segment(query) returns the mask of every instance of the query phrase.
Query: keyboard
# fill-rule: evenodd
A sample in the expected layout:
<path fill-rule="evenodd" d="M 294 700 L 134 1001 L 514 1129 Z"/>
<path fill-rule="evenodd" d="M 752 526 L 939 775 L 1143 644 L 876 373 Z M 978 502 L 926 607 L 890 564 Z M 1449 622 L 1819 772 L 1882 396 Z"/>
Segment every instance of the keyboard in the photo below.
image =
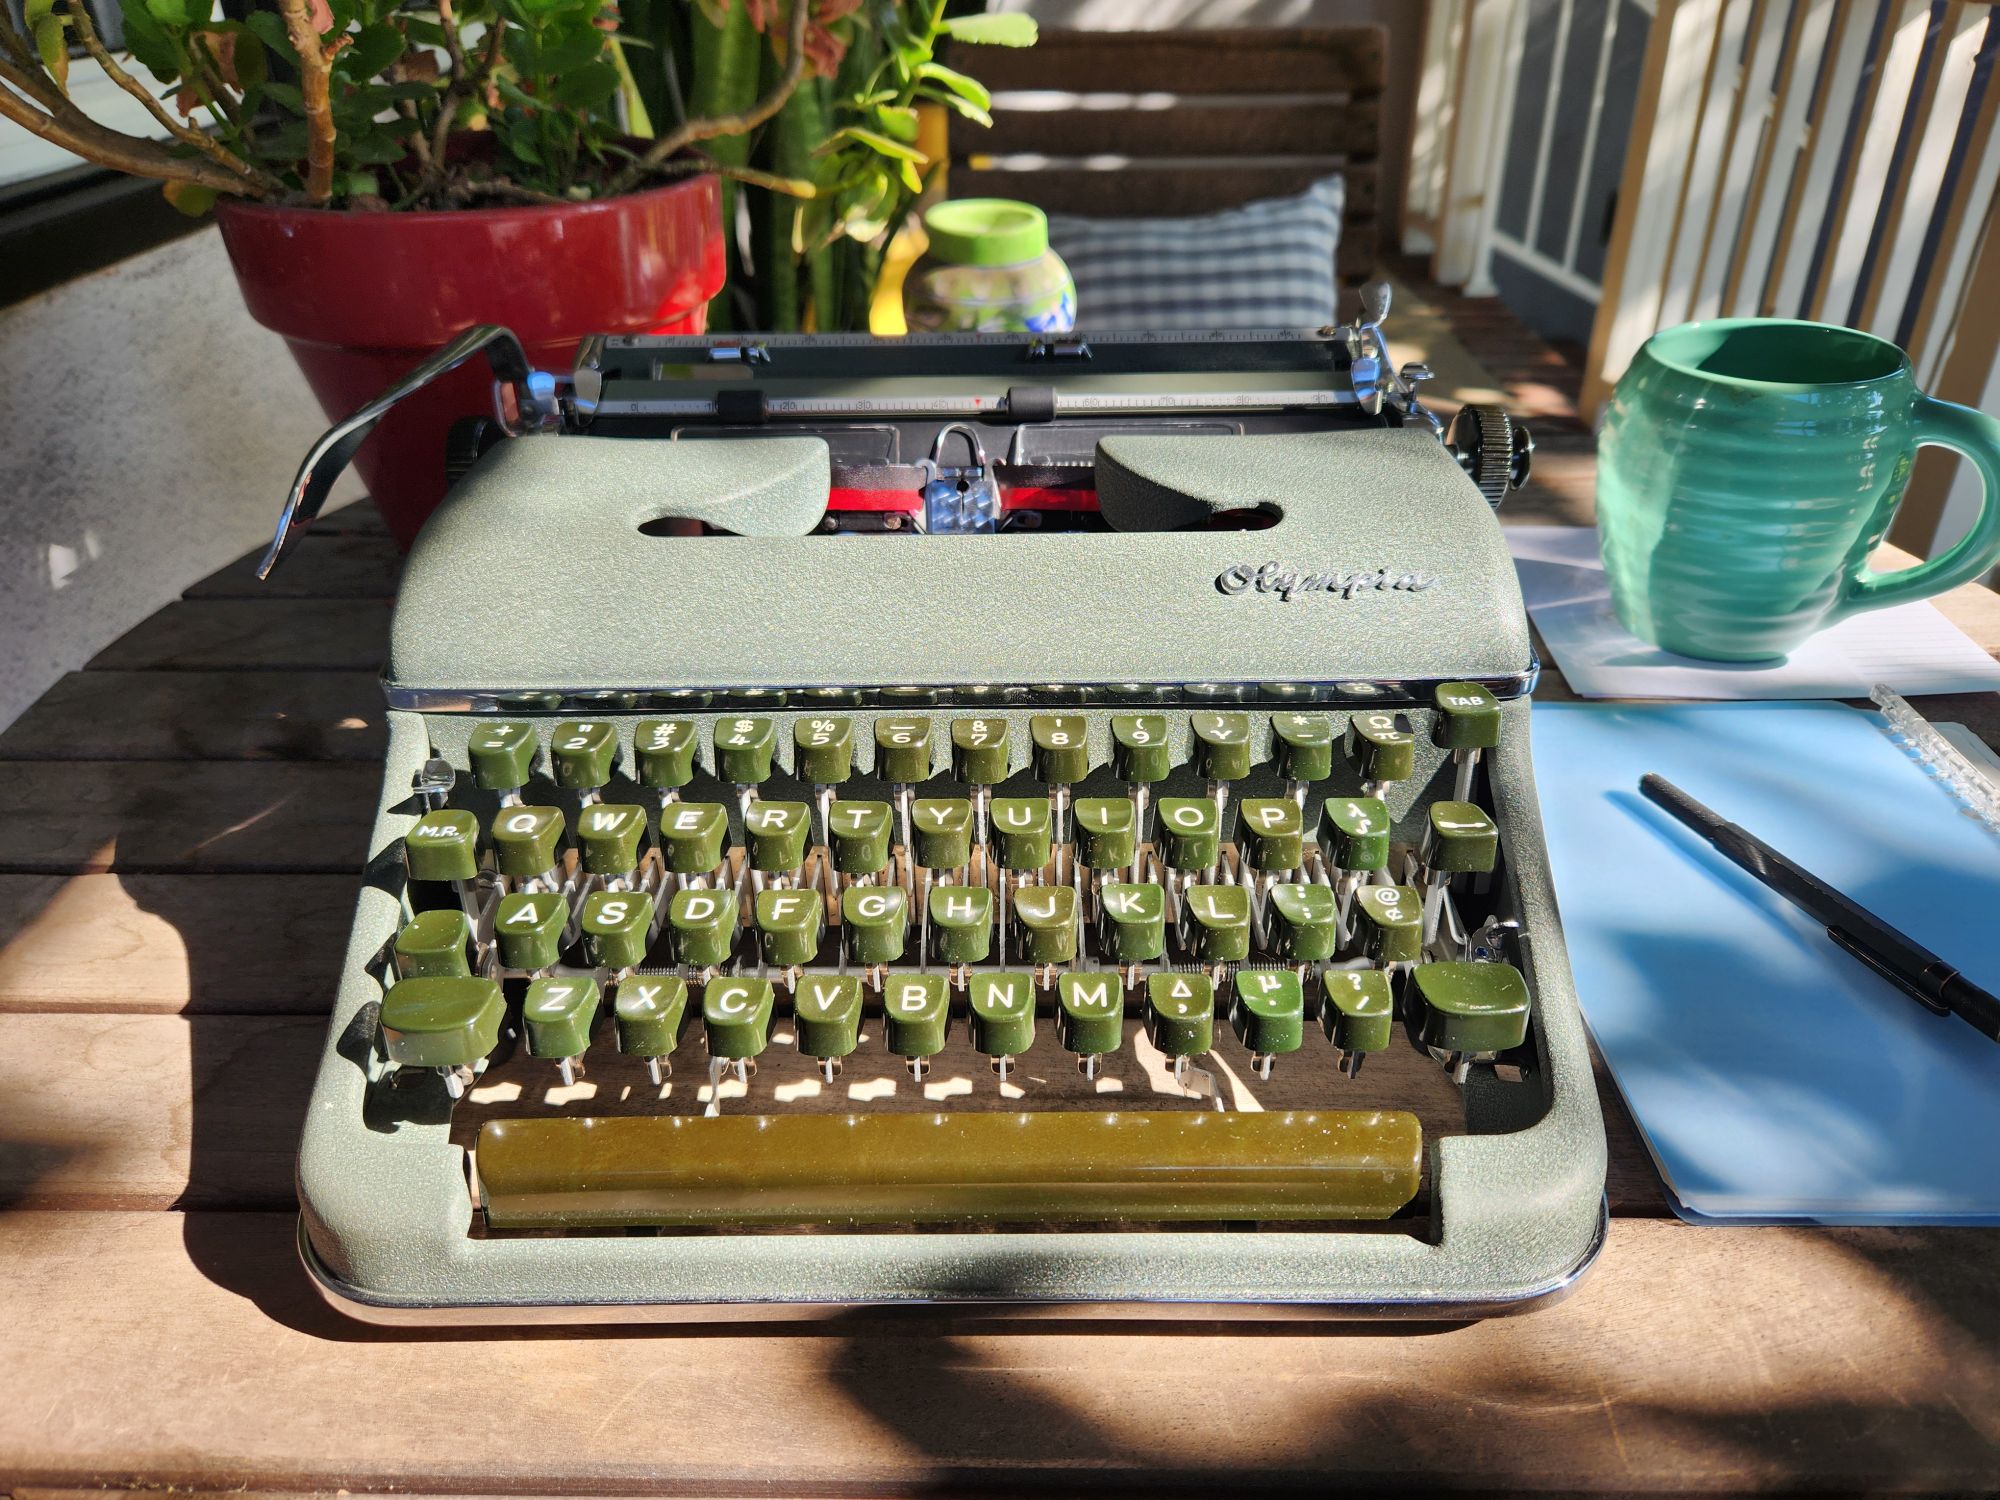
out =
<path fill-rule="evenodd" d="M 1527 445 L 1498 413 L 1474 411 L 1443 433 L 1384 355 L 1379 319 L 1312 333 L 1095 339 L 594 339 L 562 378 L 533 374 L 499 331 L 475 329 L 432 365 L 492 357 L 498 413 L 454 432 L 456 484 L 411 551 L 392 627 L 384 789 L 300 1157 L 301 1255 L 334 1304 L 372 1321 L 664 1320 L 932 1302 L 1166 1314 L 1483 1316 L 1532 1304 L 1572 1285 L 1603 1238 L 1604 1136 L 1545 865 L 1528 753 L 1533 646 L 1492 506 L 1525 469 Z M 364 409 L 306 461 L 266 567 L 281 556 L 372 419 Z"/>

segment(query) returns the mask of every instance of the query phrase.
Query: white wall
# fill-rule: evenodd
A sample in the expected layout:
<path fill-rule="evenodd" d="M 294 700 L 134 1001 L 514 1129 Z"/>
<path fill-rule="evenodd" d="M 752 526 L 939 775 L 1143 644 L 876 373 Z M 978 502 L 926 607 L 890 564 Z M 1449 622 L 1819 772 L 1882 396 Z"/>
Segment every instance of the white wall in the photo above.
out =
<path fill-rule="evenodd" d="M 298 460 L 326 423 L 282 343 L 245 314 L 217 234 L 212 228 L 0 311 L 0 727 L 10 723 L 50 685 L 193 583 L 267 538 Z"/>

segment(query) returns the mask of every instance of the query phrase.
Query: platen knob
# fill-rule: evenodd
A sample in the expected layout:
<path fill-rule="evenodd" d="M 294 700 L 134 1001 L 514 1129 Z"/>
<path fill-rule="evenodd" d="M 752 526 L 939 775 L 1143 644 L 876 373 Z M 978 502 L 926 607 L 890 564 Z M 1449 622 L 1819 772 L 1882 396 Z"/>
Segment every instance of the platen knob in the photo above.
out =
<path fill-rule="evenodd" d="M 1501 408 L 1477 404 L 1464 406 L 1453 419 L 1445 437 L 1446 448 L 1475 483 L 1490 505 L 1497 507 L 1508 491 L 1521 488 L 1529 477 L 1535 444 L 1528 428 L 1517 424 Z"/>

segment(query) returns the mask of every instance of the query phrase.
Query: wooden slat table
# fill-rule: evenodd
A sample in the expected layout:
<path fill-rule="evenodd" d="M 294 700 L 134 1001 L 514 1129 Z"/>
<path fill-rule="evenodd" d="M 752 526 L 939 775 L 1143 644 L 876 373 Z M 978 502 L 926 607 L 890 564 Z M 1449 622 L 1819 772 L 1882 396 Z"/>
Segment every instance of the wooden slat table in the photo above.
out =
<path fill-rule="evenodd" d="M 237 564 L 206 581 L 59 685 L 0 740 L 0 1126 L 0 1488 L 385 1489 L 464 1493 L 918 1494 L 1116 1486 L 1139 1490 L 1481 1487 L 1521 1491 L 2000 1489 L 2000 1236 L 1969 1230 L 1694 1229 L 1672 1220 L 1624 1109 L 1607 1090 L 1614 1228 L 1599 1265 L 1568 1300 L 1522 1317 L 1466 1326 L 1060 1323 L 861 1311 L 817 1326 L 399 1334 L 348 1323 L 320 1306 L 293 1260 L 292 1160 L 376 784 L 383 718 L 368 671 L 380 657 L 396 559 L 369 516 L 348 511 L 321 525 L 267 593 Z M 1545 443 L 1537 486 L 1510 502 L 1509 519 L 1588 519 L 1588 441 Z M 1984 646 L 2000 649 L 2000 597 L 1967 588 L 1942 603 Z M 2000 740 L 1993 698 L 1926 703 Z"/>

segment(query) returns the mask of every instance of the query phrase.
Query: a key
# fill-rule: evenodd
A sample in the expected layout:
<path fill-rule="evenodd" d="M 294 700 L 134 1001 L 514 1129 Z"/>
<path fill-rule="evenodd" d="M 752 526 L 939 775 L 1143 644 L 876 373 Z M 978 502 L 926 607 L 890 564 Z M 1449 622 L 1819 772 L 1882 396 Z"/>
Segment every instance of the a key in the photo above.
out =
<path fill-rule="evenodd" d="M 893 816 L 888 803 L 842 800 L 833 803 L 829 817 L 834 868 L 838 873 L 854 877 L 872 877 L 884 870 L 889 861 Z"/>
<path fill-rule="evenodd" d="M 1469 801 L 1474 774 L 1483 751 L 1498 745 L 1501 729 L 1501 710 L 1495 697 L 1485 688 L 1467 681 L 1439 684 L 1434 694 L 1433 740 L 1452 754 L 1455 767 L 1454 800 Z"/>
<path fill-rule="evenodd" d="M 1136 854 L 1136 807 L 1128 797 L 1078 798 L 1074 808 L 1078 862 L 1088 870 L 1103 872 L 1125 869 L 1132 864 Z"/>
<path fill-rule="evenodd" d="M 815 962 L 820 948 L 825 908 L 819 892 L 794 889 L 775 889 L 757 893 L 753 905 L 754 922 L 759 934 L 764 962 L 772 967 L 787 969 Z"/>
<path fill-rule="evenodd" d="M 1387 1049 L 1392 1039 L 1394 1011 L 1392 991 L 1387 974 L 1380 970 L 1327 970 L 1322 971 L 1323 999 L 1321 1009 L 1321 1027 L 1337 1051 L 1336 1063 L 1341 1072 L 1353 1078 L 1367 1054 Z"/>
<path fill-rule="evenodd" d="M 831 1083 L 840 1070 L 841 1060 L 851 1054 L 858 1044 L 863 1004 L 860 981 L 852 976 L 811 975 L 800 978 L 794 993 L 794 1026 L 797 1049 L 801 1055 L 817 1060 L 822 1078 Z"/>
<path fill-rule="evenodd" d="M 822 786 L 842 785 L 852 775 L 854 760 L 854 740 L 852 722 L 847 716 L 813 716 L 796 720 L 793 727 L 795 773 L 799 780 Z"/>
<path fill-rule="evenodd" d="M 993 718 L 955 719 L 951 727 L 953 777 L 969 787 L 990 787 L 1007 780 L 1011 765 L 1009 726 L 1006 720 Z"/>
<path fill-rule="evenodd" d="M 933 758 L 931 720 L 926 717 L 886 717 L 875 720 L 876 778 L 893 785 L 912 785 L 926 781 L 932 776 Z"/>
<path fill-rule="evenodd" d="M 1039 872 L 1048 865 L 1052 844 L 1052 823 L 1050 806 L 1044 798 L 996 798 L 992 804 L 992 816 L 999 863 L 1004 869 L 1020 873 Z"/>
<path fill-rule="evenodd" d="M 638 782 L 659 792 L 662 807 L 693 778 L 699 741 L 697 727 L 692 721 L 675 719 L 642 720 L 635 728 L 633 739 Z"/>
<path fill-rule="evenodd" d="M 713 734 L 714 750 L 718 777 L 742 789 L 760 785 L 770 777 L 776 748 L 776 732 L 773 720 L 761 717 L 739 717 L 717 721 Z"/>
<path fill-rule="evenodd" d="M 560 892 L 536 892 L 503 895 L 496 906 L 494 928 L 501 968 L 535 974 L 553 967 L 559 962 L 561 946 L 569 918 L 568 903 Z"/>
<path fill-rule="evenodd" d="M 1291 963 L 1312 963 L 1332 958 L 1339 948 L 1341 928 L 1335 892 L 1318 884 L 1286 883 L 1273 886 L 1266 897 L 1266 933 L 1272 954 Z"/>
<path fill-rule="evenodd" d="M 1368 796 L 1379 796 L 1387 784 L 1409 779 L 1414 773 L 1414 735 L 1402 715 L 1382 710 L 1356 712 L 1349 721 L 1345 743 L 1347 755 Z"/>
<path fill-rule="evenodd" d="M 804 803 L 761 799 L 751 805 L 743 815 L 748 859 L 752 869 L 768 875 L 787 875 L 801 871 L 805 861 L 812 822 L 811 811 Z"/>
<path fill-rule="evenodd" d="M 539 750 L 539 744 L 533 724 L 519 721 L 486 722 L 473 729 L 468 739 L 468 758 L 474 781 L 479 788 L 500 793 L 503 806 L 519 801 L 519 791 L 532 777 Z"/>
<path fill-rule="evenodd" d="M 475 881 L 478 874 L 478 824 L 474 813 L 459 809 L 436 809 L 421 815 L 404 836 L 404 861 L 410 880 L 459 884 Z"/>
<path fill-rule="evenodd" d="M 1147 976 L 1145 1020 L 1148 1038 L 1158 1050 L 1173 1061 L 1176 1078 L 1185 1084 L 1187 1060 L 1213 1050 L 1214 987 L 1207 975 L 1170 972 Z"/>
<path fill-rule="evenodd" d="M 675 961 L 695 969 L 719 967 L 729 962 L 733 954 L 738 926 L 739 908 L 736 893 L 729 890 L 684 890 L 674 893 L 668 907 L 668 925 L 671 935 Z"/>
<path fill-rule="evenodd" d="M 845 948 L 850 962 L 866 967 L 895 963 L 902 959 L 907 944 L 908 910 L 906 894 L 899 886 L 854 886 L 842 892 L 841 905 Z"/>
<path fill-rule="evenodd" d="M 1287 783 L 1287 794 L 1303 809 L 1308 784 L 1326 779 L 1332 775 L 1335 738 L 1330 717 L 1320 714 L 1281 713 L 1271 716 L 1278 771 Z"/>
<path fill-rule="evenodd" d="M 655 908 L 651 895 L 639 892 L 599 890 L 586 897 L 579 920 L 585 956 L 592 965 L 610 970 L 614 975 L 641 965 L 650 946 Z"/>
<path fill-rule="evenodd" d="M 1406 996 L 1418 1042 L 1452 1070 L 1455 1079 L 1463 1083 L 1470 1062 L 1490 1058 L 1521 1045 L 1526 1039 L 1530 1002 L 1524 978 L 1512 964 L 1492 962 L 1437 962 L 1417 965 L 1411 972 Z"/>
<path fill-rule="evenodd" d="M 1086 1078 L 1095 1079 L 1101 1068 L 1101 1058 L 1119 1050 L 1123 1028 L 1123 987 L 1118 977 L 1107 972 L 1065 973 L 1058 977 L 1056 1018 L 1059 1043 L 1078 1058 L 1078 1068 Z"/>
<path fill-rule="evenodd" d="M 610 781 L 616 764 L 618 742 L 615 724 L 605 721 L 565 721 L 555 725 L 550 744 L 551 760 L 557 784 L 584 793 L 586 802 Z"/>
<path fill-rule="evenodd" d="M 713 978 L 704 987 L 702 1014 L 708 1049 L 712 1059 L 740 1062 L 756 1058 L 767 1048 L 774 1012 L 774 990 L 769 981 L 749 978 Z"/>
<path fill-rule="evenodd" d="M 1165 893 L 1157 883 L 1122 883 L 1105 885 L 1100 891 L 1100 940 L 1104 958 L 1121 966 L 1158 960 L 1165 952 Z"/>
<path fill-rule="evenodd" d="M 1303 861 L 1303 817 L 1298 805 L 1286 798 L 1247 798 L 1239 805 L 1238 852 L 1252 869 L 1266 874 L 1287 872 L 1299 868 Z"/>
<path fill-rule="evenodd" d="M 943 1050 L 949 1027 L 949 991 L 943 976 L 905 973 L 892 978 L 885 988 L 883 1002 L 886 1043 L 890 1052 L 905 1059 L 912 1077 L 920 1082 L 930 1070 L 930 1059 Z"/>
<path fill-rule="evenodd" d="M 1298 973 L 1288 969 L 1238 969 L 1234 977 L 1234 996 L 1230 1014 L 1231 1028 L 1238 1039 L 1251 1053 L 1252 1069 L 1268 1080 L 1275 1058 L 1301 1048 L 1304 1032 L 1304 992 Z"/>
<path fill-rule="evenodd" d="M 538 881 L 552 887 L 561 885 L 559 866 L 565 823 L 561 810 L 552 807 L 519 805 L 496 812 L 490 831 L 498 872 L 513 882 Z"/>
<path fill-rule="evenodd" d="M 612 1005 L 619 1052 L 646 1060 L 655 1087 L 661 1084 L 671 1068 L 666 1060 L 675 1049 L 686 1012 L 688 988 L 685 980 L 676 976 L 632 975 L 618 983 Z"/>
<path fill-rule="evenodd" d="M 399 933 L 394 944 L 393 960 L 400 979 L 468 976 L 471 972 L 469 953 L 473 933 L 470 921 L 461 909 L 440 909 L 418 913 Z"/>
<path fill-rule="evenodd" d="M 589 976 L 544 977 L 531 982 L 522 1001 L 522 1013 L 526 1028 L 529 1055 L 558 1060 L 564 1085 L 575 1082 L 575 1061 L 587 1051 L 591 1031 L 601 1000 L 596 978 Z"/>
<path fill-rule="evenodd" d="M 385 992 L 379 1015 L 384 1051 L 391 1066 L 435 1069 L 442 1074 L 450 1097 L 458 1098 L 498 1044 L 507 1011 L 501 987 L 494 979 L 471 977 L 430 977 L 400 980 Z"/>
<path fill-rule="evenodd" d="M 992 942 L 993 892 L 985 886 L 943 885 L 930 888 L 927 901 L 930 958 L 948 964 L 974 964 L 986 961 Z"/>
<path fill-rule="evenodd" d="M 989 1058 L 994 1072 L 1004 1081 L 1015 1059 L 1032 1048 L 1035 1028 L 1035 988 L 1031 974 L 1017 973 L 981 973 L 973 976 L 967 996 L 971 1039 L 975 1048 Z"/>
<path fill-rule="evenodd" d="M 666 870 L 680 877 L 711 875 L 721 864 L 729 826 L 728 812 L 721 804 L 677 802 L 660 814 L 659 841 Z"/>
<path fill-rule="evenodd" d="M 1425 888 L 1424 941 L 1427 945 L 1436 939 L 1454 875 L 1483 874 L 1492 872 L 1499 852 L 1497 827 L 1484 810 L 1469 802 L 1441 800 L 1431 804 L 1423 843 L 1420 851 L 1421 881 Z"/>
<path fill-rule="evenodd" d="M 1354 907 L 1363 955 L 1382 966 L 1417 962 L 1422 957 L 1422 903 L 1416 893 L 1407 886 L 1366 885 L 1356 890 Z"/>
<path fill-rule="evenodd" d="M 1075 890 L 1070 885 L 1025 886 L 1015 893 L 1015 906 L 1021 937 L 1019 957 L 1031 965 L 1072 963 L 1077 955 L 1079 923 Z"/>
<path fill-rule="evenodd" d="M 1200 963 L 1211 964 L 1239 961 L 1248 956 L 1251 932 L 1251 906 L 1249 892 L 1238 886 L 1197 885 L 1187 887 L 1182 908 L 1187 916 L 1183 936 L 1191 954 Z"/>
<path fill-rule="evenodd" d="M 640 852 L 647 830 L 647 815 L 642 806 L 600 803 L 583 807 L 579 812 L 576 835 L 581 865 L 586 873 L 614 879 L 629 879 L 640 863 Z"/>
<path fill-rule="evenodd" d="M 969 865 L 973 811 L 970 799 L 926 798 L 915 801 L 913 811 L 915 857 L 917 865 L 927 870 L 961 870 Z"/>

